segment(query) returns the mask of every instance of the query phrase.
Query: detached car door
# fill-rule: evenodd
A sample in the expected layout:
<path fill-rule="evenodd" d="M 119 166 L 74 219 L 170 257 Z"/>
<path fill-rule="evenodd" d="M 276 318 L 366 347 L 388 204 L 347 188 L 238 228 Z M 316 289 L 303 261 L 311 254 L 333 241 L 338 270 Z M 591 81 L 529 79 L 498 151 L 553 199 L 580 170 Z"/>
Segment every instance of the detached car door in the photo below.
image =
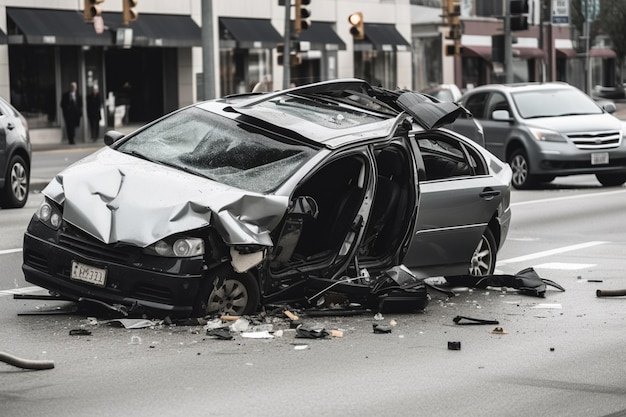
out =
<path fill-rule="evenodd" d="M 502 192 L 494 178 L 489 174 L 489 170 L 484 159 L 476 149 L 451 133 L 440 131 L 428 131 L 415 134 L 414 140 L 419 148 L 424 169 L 420 179 L 421 196 L 416 231 L 404 261 L 407 266 L 414 268 L 431 276 L 444 275 L 468 274 L 471 257 L 502 198 Z"/>

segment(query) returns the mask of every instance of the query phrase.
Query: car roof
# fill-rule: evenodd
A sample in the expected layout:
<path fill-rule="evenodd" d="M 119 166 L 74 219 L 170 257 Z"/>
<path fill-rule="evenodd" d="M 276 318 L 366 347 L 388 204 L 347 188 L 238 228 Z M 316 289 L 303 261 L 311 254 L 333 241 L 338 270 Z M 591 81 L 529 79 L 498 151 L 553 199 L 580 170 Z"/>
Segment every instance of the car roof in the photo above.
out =
<path fill-rule="evenodd" d="M 576 88 L 569 84 L 562 82 L 548 82 L 544 83 L 538 82 L 527 82 L 523 83 L 501 84 L 490 84 L 478 86 L 466 92 L 468 94 L 488 90 L 496 90 L 506 92 L 535 91 L 540 90 L 546 90 L 558 88 L 569 89 Z"/>
<path fill-rule="evenodd" d="M 262 123 L 293 132 L 303 138 L 332 149 L 341 146 L 385 138 L 391 138 L 400 125 L 413 119 L 419 127 L 411 125 L 409 129 L 432 129 L 448 123 L 466 110 L 458 105 L 452 105 L 424 95 L 406 90 L 389 90 L 379 87 L 374 87 L 361 79 L 340 79 L 309 84 L 299 87 L 262 94 L 248 94 L 231 96 L 198 104 L 202 108 L 225 115 L 232 118 L 247 117 Z"/>

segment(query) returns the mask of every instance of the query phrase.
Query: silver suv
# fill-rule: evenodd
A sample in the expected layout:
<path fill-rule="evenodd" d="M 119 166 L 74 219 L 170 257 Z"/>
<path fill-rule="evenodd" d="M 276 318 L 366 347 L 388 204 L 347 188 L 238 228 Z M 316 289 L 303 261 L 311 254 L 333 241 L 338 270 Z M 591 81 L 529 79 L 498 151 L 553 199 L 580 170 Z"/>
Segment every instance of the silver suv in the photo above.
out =
<path fill-rule="evenodd" d="M 594 174 L 603 186 L 618 186 L 626 183 L 626 148 L 623 137 L 623 122 L 612 115 L 616 107 L 612 102 L 601 107 L 588 96 L 578 89 L 565 83 L 555 82 L 551 83 L 533 83 L 502 85 L 484 85 L 467 92 L 459 101 L 483 124 L 485 147 L 501 159 L 509 163 L 513 171 L 513 186 L 518 189 L 527 188 L 538 183 L 552 181 L 555 177 L 582 174 Z M 474 125 L 460 126 L 461 120 L 456 120 L 455 129 L 465 133 L 464 129 L 471 129 Z"/>

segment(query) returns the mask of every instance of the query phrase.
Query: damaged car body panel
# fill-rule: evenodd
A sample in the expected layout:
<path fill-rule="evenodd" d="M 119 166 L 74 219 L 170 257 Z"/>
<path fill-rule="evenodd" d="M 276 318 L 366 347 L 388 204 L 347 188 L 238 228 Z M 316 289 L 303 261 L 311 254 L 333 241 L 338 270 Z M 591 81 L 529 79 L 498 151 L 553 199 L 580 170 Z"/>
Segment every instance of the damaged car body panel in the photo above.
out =
<path fill-rule="evenodd" d="M 286 197 L 246 192 L 170 168 L 159 167 L 154 164 L 107 148 L 103 148 L 80 163 L 69 168 L 55 178 L 42 192 L 46 196 L 58 204 L 64 206 L 63 219 L 106 244 L 121 242 L 144 247 L 170 235 L 211 225 L 217 229 L 227 244 L 232 245 L 256 244 L 263 246 L 273 246 L 268 231 L 277 225 L 284 214 L 288 202 Z M 151 188 L 146 184 L 155 184 Z"/>
<path fill-rule="evenodd" d="M 307 308 L 339 303 L 357 303 L 370 309 L 424 309 L 426 302 L 425 285 L 415 272 L 425 275 L 444 258 L 422 241 L 420 215 L 426 194 L 422 184 L 432 180 L 425 155 L 439 153 L 470 165 L 460 176 L 481 178 L 486 188 L 497 187 L 493 193 L 483 192 L 486 205 L 472 208 L 484 212 L 468 226 L 473 241 L 458 250 L 459 265 L 465 263 L 465 273 L 485 228 L 494 230 L 498 247 L 504 241 L 509 218 L 493 213 L 498 210 L 508 213 L 507 167 L 442 127 L 465 111 L 457 106 L 431 106 L 428 97 L 371 87 L 363 81 L 352 79 L 324 82 L 263 95 L 244 95 L 208 101 L 177 110 L 126 136 L 108 133 L 110 145 L 65 169 L 44 190 L 45 200 L 32 218 L 24 238 L 24 272 L 26 280 L 71 300 L 93 300 L 99 303 L 126 306 L 131 313 L 165 316 L 199 316 L 216 312 L 240 315 L 255 312 L 260 306 L 280 303 Z M 448 227 L 441 223 L 429 229 L 433 237 Z M 425 139 L 429 143 L 451 144 L 448 148 L 420 146 Z M 431 247 L 446 245 L 445 239 L 436 239 Z M 491 181 L 497 168 L 503 178 Z M 439 256 L 432 263 L 423 254 Z M 496 246 L 491 253 L 494 265 Z"/>

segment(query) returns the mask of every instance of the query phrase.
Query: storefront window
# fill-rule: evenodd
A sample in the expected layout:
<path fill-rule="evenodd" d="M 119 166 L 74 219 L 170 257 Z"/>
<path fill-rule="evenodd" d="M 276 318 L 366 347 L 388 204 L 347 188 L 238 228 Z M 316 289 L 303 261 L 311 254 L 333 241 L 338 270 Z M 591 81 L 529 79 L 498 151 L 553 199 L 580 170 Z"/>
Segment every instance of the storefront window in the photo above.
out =
<path fill-rule="evenodd" d="M 354 55 L 355 67 L 355 76 L 362 79 L 375 86 L 382 86 L 388 88 L 397 88 L 396 65 L 396 53 L 383 51 L 355 51 Z"/>
<path fill-rule="evenodd" d="M 441 42 L 441 37 L 430 37 L 418 38 L 414 40 L 414 51 L 417 51 L 413 56 L 413 65 L 415 74 L 414 83 L 414 89 L 419 91 L 435 85 L 442 84 L 442 77 L 443 71 L 442 67 L 441 54 L 442 47 Z"/>
<path fill-rule="evenodd" d="M 9 46 L 9 60 L 11 64 L 10 74 L 11 102 L 24 116 L 27 120 L 30 128 L 41 128 L 55 125 L 57 118 L 57 107 L 55 91 L 55 61 L 54 48 L 30 46 L 31 47 Z"/>
<path fill-rule="evenodd" d="M 271 53 L 271 49 L 224 49 L 220 51 L 220 81 L 221 95 L 225 95 L 249 92 L 253 89 L 256 83 L 263 80 L 264 76 L 268 76 L 272 79 Z"/>

